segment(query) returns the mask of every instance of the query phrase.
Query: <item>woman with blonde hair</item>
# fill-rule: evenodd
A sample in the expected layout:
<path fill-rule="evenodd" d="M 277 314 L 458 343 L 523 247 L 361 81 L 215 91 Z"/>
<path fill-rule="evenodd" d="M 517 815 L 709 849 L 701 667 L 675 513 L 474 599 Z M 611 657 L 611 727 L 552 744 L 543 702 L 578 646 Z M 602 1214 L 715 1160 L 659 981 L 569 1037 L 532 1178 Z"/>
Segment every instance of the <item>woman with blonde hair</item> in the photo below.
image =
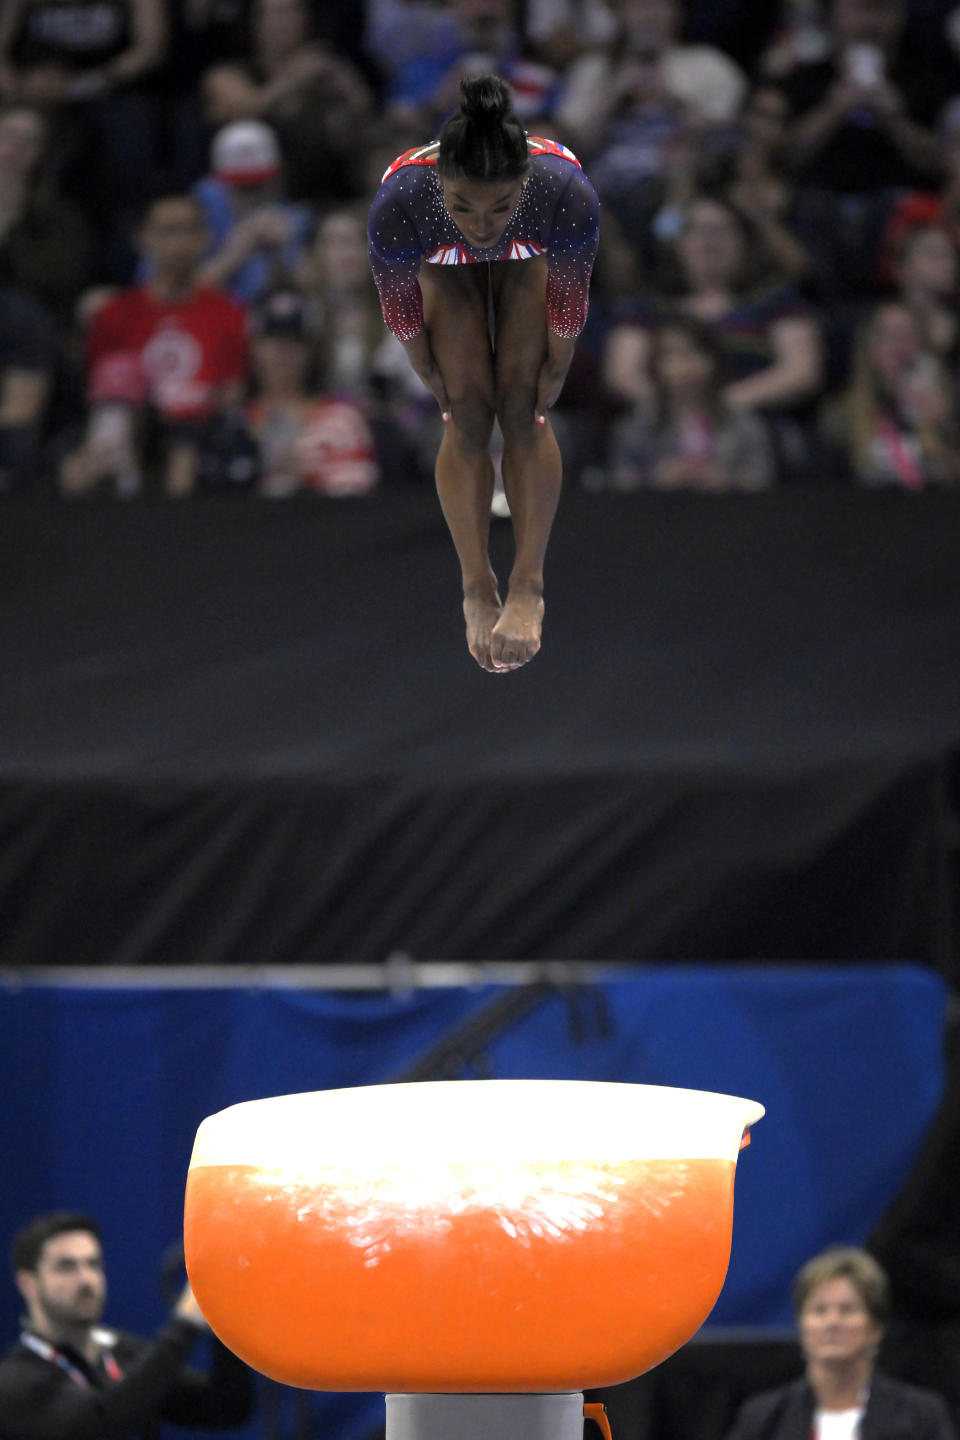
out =
<path fill-rule="evenodd" d="M 846 477 L 863 486 L 895 486 L 912 491 L 960 482 L 960 437 L 955 418 L 948 372 L 940 359 L 927 347 L 919 319 L 904 302 L 893 300 L 877 304 L 860 324 L 855 341 L 851 378 L 843 393 L 823 406 L 820 427 L 825 446 Z"/>

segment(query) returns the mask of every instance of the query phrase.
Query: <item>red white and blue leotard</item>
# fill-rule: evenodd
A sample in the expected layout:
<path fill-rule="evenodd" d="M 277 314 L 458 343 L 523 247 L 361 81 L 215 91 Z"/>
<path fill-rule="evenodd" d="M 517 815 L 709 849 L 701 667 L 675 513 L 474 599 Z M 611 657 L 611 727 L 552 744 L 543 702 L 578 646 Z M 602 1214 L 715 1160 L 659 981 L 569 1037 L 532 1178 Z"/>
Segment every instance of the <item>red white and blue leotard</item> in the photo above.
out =
<path fill-rule="evenodd" d="M 590 277 L 599 237 L 599 200 L 575 156 L 561 144 L 531 136 L 527 138 L 533 166 L 517 207 L 497 245 L 483 250 L 468 245 L 445 208 L 436 169 L 438 143 L 405 152 L 388 169 L 370 209 L 368 230 L 370 259 L 386 325 L 403 341 L 416 337 L 423 325 L 422 298 L 417 278 L 421 263 L 452 264 L 528 259 L 543 254 L 547 255 L 547 319 L 550 329 L 562 338 L 578 336 L 586 320 Z"/>

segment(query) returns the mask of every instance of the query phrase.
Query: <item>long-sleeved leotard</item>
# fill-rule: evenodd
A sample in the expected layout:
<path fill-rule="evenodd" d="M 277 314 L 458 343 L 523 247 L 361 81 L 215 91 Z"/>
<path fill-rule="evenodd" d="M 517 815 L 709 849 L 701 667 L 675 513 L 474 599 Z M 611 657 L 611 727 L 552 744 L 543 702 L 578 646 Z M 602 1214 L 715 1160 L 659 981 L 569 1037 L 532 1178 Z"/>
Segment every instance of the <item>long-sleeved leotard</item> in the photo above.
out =
<path fill-rule="evenodd" d="M 416 337 L 423 325 L 422 297 L 417 279 L 421 263 L 460 264 L 488 261 L 525 260 L 545 253 L 548 267 L 546 307 L 548 327 L 560 337 L 578 336 L 587 316 L 589 281 L 599 237 L 599 203 L 596 192 L 570 151 L 554 142 L 530 136 L 528 142 L 533 165 L 516 209 L 497 245 L 484 250 L 468 245 L 444 206 L 436 166 L 438 143 L 405 153 L 388 168 L 371 207 L 368 227 L 370 260 L 386 324 L 402 342 Z"/>

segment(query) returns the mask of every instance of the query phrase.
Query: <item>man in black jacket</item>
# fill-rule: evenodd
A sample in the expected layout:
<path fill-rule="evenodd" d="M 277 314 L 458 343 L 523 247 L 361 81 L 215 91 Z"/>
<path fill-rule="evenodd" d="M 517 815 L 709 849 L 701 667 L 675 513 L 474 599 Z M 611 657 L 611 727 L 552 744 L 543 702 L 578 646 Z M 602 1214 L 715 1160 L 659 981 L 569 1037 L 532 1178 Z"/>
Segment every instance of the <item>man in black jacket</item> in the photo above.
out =
<path fill-rule="evenodd" d="M 107 1296 L 99 1228 L 91 1218 L 68 1211 L 37 1216 L 15 1236 L 12 1249 L 13 1273 L 27 1309 L 19 1340 L 0 1361 L 0 1440 L 124 1440 L 155 1435 L 160 1422 L 215 1429 L 242 1425 L 252 1410 L 252 1382 L 247 1368 L 215 1340 L 209 1375 L 184 1366 L 197 1337 L 208 1328 L 188 1284 L 169 1318 L 151 1341 L 99 1326 Z"/>

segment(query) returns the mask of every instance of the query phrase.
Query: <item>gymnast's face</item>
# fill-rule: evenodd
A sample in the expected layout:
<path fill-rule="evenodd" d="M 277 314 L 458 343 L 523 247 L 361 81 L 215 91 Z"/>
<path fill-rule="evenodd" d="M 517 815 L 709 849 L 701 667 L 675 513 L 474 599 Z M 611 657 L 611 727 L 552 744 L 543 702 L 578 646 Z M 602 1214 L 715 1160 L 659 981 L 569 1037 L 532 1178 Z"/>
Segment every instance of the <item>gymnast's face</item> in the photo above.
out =
<path fill-rule="evenodd" d="M 462 178 L 440 180 L 445 207 L 462 235 L 470 246 L 483 249 L 495 246 L 501 238 L 519 202 L 524 182 L 522 178 L 500 181 L 479 181 Z"/>

